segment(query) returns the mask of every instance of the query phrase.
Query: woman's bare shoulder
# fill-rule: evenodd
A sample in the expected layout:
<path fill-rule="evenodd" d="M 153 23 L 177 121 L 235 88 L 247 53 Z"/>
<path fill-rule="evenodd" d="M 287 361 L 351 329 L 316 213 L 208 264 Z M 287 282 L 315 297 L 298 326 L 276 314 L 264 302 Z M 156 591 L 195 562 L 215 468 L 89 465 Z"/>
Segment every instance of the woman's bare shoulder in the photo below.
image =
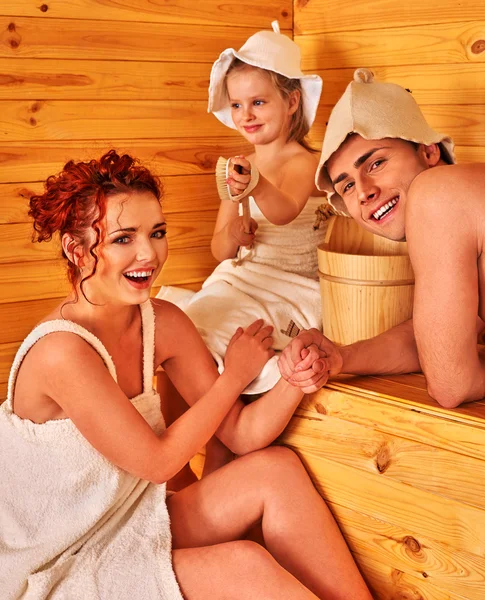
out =
<path fill-rule="evenodd" d="M 180 348 L 192 343 L 197 343 L 200 338 L 196 328 L 190 319 L 179 307 L 172 303 L 162 299 L 152 298 L 151 302 L 155 313 L 155 331 L 156 359 L 159 364 L 177 352 Z"/>

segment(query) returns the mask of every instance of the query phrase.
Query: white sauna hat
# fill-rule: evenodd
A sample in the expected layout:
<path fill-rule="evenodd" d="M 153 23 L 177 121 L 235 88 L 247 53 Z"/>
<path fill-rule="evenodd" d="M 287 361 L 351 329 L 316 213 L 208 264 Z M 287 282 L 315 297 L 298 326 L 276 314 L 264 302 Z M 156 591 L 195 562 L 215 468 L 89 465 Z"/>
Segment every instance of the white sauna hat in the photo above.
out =
<path fill-rule="evenodd" d="M 213 65 L 210 77 L 208 112 L 212 112 L 222 123 L 231 128 L 236 129 L 232 117 L 225 82 L 227 72 L 235 57 L 249 65 L 278 73 L 290 79 L 299 79 L 301 83 L 304 113 L 305 118 L 309 127 L 313 125 L 322 89 L 322 79 L 317 75 L 306 75 L 302 73 L 300 66 L 300 50 L 297 44 L 287 37 L 280 33 L 279 25 L 277 21 L 272 22 L 273 31 L 260 31 L 250 37 L 238 51 L 231 48 L 224 50 Z"/>
<path fill-rule="evenodd" d="M 354 73 L 353 78 L 331 112 L 324 137 L 321 155 L 315 181 L 317 188 L 327 192 L 329 201 L 340 212 L 345 212 L 343 201 L 335 192 L 326 170 L 326 163 L 333 153 L 337 151 L 349 134 L 356 133 L 368 140 L 390 138 L 397 138 L 427 145 L 439 142 L 451 162 L 455 163 L 454 143 L 451 138 L 435 131 L 427 123 L 418 105 L 410 92 L 397 84 L 374 81 L 374 75 L 369 69 L 359 68 Z"/>

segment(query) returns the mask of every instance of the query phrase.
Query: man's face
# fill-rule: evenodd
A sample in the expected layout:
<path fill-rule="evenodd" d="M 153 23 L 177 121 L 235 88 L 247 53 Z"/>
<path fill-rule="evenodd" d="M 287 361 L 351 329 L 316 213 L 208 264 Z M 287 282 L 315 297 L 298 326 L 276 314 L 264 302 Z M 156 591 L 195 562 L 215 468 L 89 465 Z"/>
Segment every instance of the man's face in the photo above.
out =
<path fill-rule="evenodd" d="M 417 150 L 410 142 L 399 139 L 386 138 L 378 140 L 366 140 L 358 134 L 354 134 L 346 140 L 327 162 L 327 171 L 337 193 L 342 197 L 351 216 L 362 226 L 373 233 L 393 240 L 400 241 L 405 239 L 405 207 L 408 191 L 412 182 L 419 173 L 430 167 L 427 147 L 420 145 Z"/>

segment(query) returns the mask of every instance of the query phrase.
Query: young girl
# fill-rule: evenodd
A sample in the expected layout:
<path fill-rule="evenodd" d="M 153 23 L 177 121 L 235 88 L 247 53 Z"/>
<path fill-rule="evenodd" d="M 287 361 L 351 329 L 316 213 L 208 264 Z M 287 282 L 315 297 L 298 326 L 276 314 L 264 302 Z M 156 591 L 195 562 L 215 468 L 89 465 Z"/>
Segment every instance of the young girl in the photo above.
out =
<path fill-rule="evenodd" d="M 254 145 L 254 152 L 247 157 L 240 156 L 231 158 L 227 183 L 233 197 L 251 190 L 250 208 L 252 217 L 249 230 L 245 231 L 237 202 L 221 201 L 212 242 L 212 253 L 221 263 L 203 285 L 202 290 L 194 295 L 180 298 L 181 291 L 163 287 L 158 296 L 178 303 L 195 324 L 222 372 L 226 349 L 236 325 L 246 326 L 258 317 L 273 325 L 274 349 L 281 352 L 297 329 L 321 328 L 321 304 L 317 274 L 317 245 L 323 241 L 324 229 L 314 229 L 315 211 L 321 203 L 321 198 L 313 198 L 315 173 L 318 162 L 304 138 L 314 120 L 323 81 L 316 75 L 304 75 L 300 69 L 300 51 L 295 42 L 280 34 L 275 21 L 275 31 L 261 31 L 249 38 L 239 51 L 227 48 L 213 65 L 209 91 L 209 110 L 226 125 L 237 130 L 249 142 Z M 261 373 L 245 390 L 245 394 L 258 394 L 271 389 L 280 378 L 276 356 L 270 360 Z M 236 173 L 235 165 L 242 167 L 242 173 Z"/>
<path fill-rule="evenodd" d="M 224 374 L 218 376 L 213 360 L 191 321 L 174 304 L 150 299 L 150 290 L 167 257 L 166 225 L 160 202 L 160 190 L 153 176 L 129 157 L 110 152 L 97 161 L 67 164 L 60 176 L 48 178 L 45 193 L 30 200 L 38 242 L 59 234 L 73 292 L 27 336 L 13 363 L 6 402 L 0 407 L 0 471 L 5 482 L 0 489 L 0 587 L 3 599 L 157 600 L 279 599 L 371 599 L 331 514 L 313 486 L 296 455 L 284 448 L 261 449 L 279 433 L 302 393 L 285 382 L 281 382 L 279 403 L 269 409 L 262 398 L 246 408 L 237 398 L 272 354 L 271 328 L 259 320 L 234 335 L 227 349 Z M 243 457 L 166 499 L 165 483 L 214 435 Z M 166 429 L 160 410 L 160 397 L 152 388 L 154 367 L 161 365 L 192 408 Z M 250 527 L 261 521 L 267 549 L 242 539 Z"/>

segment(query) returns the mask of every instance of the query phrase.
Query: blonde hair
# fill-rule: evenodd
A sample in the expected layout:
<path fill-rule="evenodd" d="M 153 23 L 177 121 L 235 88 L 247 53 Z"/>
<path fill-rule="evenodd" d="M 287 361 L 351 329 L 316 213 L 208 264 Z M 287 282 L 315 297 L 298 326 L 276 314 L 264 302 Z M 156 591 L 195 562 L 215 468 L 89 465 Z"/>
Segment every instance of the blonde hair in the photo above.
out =
<path fill-rule="evenodd" d="M 300 79 L 292 79 L 273 71 L 250 65 L 235 57 L 226 74 L 226 82 L 229 74 L 234 71 L 246 68 L 258 69 L 267 75 L 275 88 L 283 99 L 287 100 L 294 91 L 299 91 L 299 101 L 297 110 L 291 115 L 286 142 L 295 141 L 308 151 L 313 153 L 318 152 L 310 144 L 306 138 L 310 128 L 304 114 L 303 104 L 304 100 Z"/>

